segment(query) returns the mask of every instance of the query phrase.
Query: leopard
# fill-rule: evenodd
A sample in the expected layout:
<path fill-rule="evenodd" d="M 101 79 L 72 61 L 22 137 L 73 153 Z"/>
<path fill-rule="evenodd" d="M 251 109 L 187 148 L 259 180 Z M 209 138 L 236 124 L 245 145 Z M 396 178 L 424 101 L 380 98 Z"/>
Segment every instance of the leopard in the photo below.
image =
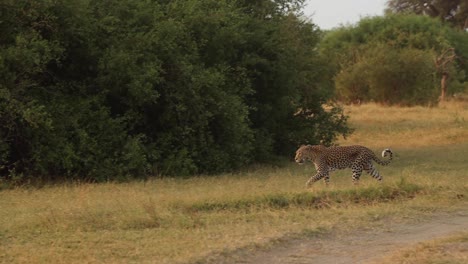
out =
<path fill-rule="evenodd" d="M 365 171 L 378 181 L 382 182 L 382 177 L 373 164 L 372 161 L 384 166 L 389 165 L 393 158 L 393 153 L 391 149 L 387 148 L 382 151 L 382 157 L 387 159 L 385 160 L 381 160 L 375 155 L 373 151 L 366 147 L 361 145 L 341 146 L 335 146 L 327 147 L 323 145 L 302 145 L 296 150 L 295 161 L 300 165 L 301 165 L 308 161 L 312 162 L 315 166 L 317 173 L 306 182 L 306 188 L 308 188 L 314 183 L 323 178 L 327 187 L 330 181 L 330 172 L 341 169 L 351 168 L 353 184 L 358 185 L 363 169 Z"/>

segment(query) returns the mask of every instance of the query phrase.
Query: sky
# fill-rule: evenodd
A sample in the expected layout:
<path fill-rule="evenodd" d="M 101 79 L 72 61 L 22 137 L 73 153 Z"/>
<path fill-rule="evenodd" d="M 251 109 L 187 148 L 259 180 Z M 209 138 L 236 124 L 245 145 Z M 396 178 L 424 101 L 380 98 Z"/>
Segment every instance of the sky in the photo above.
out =
<path fill-rule="evenodd" d="M 305 0 L 306 6 L 303 11 L 306 16 L 312 19 L 312 22 L 320 27 L 320 28 L 325 30 L 334 28 L 343 25 L 354 24 L 359 21 L 361 17 L 370 16 L 379 16 L 384 14 L 385 4 L 388 0 Z"/>

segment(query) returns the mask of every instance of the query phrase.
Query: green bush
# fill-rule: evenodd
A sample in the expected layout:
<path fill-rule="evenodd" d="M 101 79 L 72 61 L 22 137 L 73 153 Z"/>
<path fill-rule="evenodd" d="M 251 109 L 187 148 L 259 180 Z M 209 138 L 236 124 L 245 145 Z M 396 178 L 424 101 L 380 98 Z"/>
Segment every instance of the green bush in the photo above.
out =
<path fill-rule="evenodd" d="M 296 11 L 303 3 L 299 0 L 277 1 L 234 1 L 204 0 L 158 1 L 126 0 L 111 2 L 104 0 L 50 1 L 5 0 L 1 3 L 0 22 L 0 147 L 1 176 L 7 177 L 16 174 L 57 179 L 74 178 L 98 181 L 142 177 L 152 174 L 167 175 L 189 175 L 233 170 L 250 163 L 267 160 L 274 155 L 290 155 L 301 141 L 330 143 L 340 134 L 347 134 L 346 118 L 338 106 L 326 112 L 322 106 L 329 98 L 329 93 L 320 86 L 323 60 L 315 49 L 321 36 L 320 31 L 310 23 L 302 20 Z"/>

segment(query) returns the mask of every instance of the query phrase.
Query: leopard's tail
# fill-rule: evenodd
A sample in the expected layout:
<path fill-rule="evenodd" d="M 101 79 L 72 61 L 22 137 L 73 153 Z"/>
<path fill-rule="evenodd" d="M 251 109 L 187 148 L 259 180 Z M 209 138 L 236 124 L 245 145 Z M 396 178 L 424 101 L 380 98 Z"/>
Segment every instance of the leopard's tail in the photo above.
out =
<path fill-rule="evenodd" d="M 389 164 L 392 160 L 393 156 L 393 152 L 389 149 L 387 148 L 382 151 L 382 157 L 386 158 L 385 157 L 389 156 L 389 158 L 388 159 L 383 161 L 378 158 L 375 156 L 374 155 L 374 160 L 379 164 L 384 166 Z"/>

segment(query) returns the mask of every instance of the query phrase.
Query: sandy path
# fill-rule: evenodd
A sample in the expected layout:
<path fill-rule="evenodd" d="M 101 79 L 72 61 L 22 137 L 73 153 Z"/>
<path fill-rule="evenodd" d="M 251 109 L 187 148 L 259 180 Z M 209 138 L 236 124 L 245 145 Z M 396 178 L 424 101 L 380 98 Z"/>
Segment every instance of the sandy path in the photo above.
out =
<path fill-rule="evenodd" d="M 312 238 L 295 240 L 280 244 L 271 249 L 241 254 L 241 255 L 229 260 L 225 259 L 226 263 L 254 263 L 258 264 L 291 263 L 319 263 L 323 264 L 330 263 L 336 264 L 341 263 L 378 263 L 378 259 L 396 250 L 424 241 L 440 238 L 468 230 L 468 209 L 447 215 L 438 215 L 418 223 L 390 224 L 383 229 L 377 229 L 362 231 L 344 235 L 329 235 L 319 238 Z"/>

